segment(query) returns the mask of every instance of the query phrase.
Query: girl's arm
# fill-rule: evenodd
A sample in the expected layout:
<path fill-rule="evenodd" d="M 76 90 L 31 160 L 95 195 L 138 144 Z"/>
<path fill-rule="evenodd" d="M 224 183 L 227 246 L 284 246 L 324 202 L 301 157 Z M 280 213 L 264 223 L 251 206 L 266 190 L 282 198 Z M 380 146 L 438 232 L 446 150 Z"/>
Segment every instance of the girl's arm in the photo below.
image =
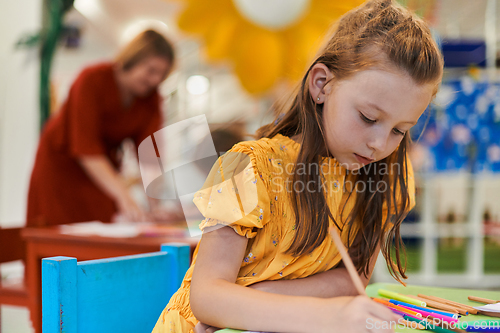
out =
<path fill-rule="evenodd" d="M 248 287 L 255 289 L 277 294 L 297 296 L 306 296 L 321 297 L 325 298 L 341 296 L 356 296 L 358 293 L 342 261 L 338 266 L 327 271 L 310 276 L 305 278 L 289 280 L 263 281 Z M 368 285 L 380 250 L 379 244 L 370 260 L 370 262 L 368 278 L 361 274 L 361 279 L 365 287 Z"/>
<path fill-rule="evenodd" d="M 191 308 L 196 318 L 206 324 L 217 327 L 228 327 L 263 331 L 286 332 L 329 332 L 333 326 L 344 332 L 366 332 L 366 320 L 374 317 L 374 320 L 398 320 L 389 310 L 365 297 L 342 297 L 327 299 L 273 294 L 237 285 L 235 283 L 244 255 L 247 243 L 247 239 L 235 233 L 231 228 L 216 226 L 215 229 L 206 229 L 201 240 L 191 283 L 190 300 Z"/>
<path fill-rule="evenodd" d="M 112 167 L 111 163 L 105 155 L 88 155 L 79 157 L 78 161 L 86 173 L 96 185 L 100 189 L 114 200 L 117 206 L 119 212 L 124 214 L 129 219 L 133 221 L 140 221 L 146 219 L 145 213 L 142 210 L 131 197 L 125 184 L 116 171 Z"/>

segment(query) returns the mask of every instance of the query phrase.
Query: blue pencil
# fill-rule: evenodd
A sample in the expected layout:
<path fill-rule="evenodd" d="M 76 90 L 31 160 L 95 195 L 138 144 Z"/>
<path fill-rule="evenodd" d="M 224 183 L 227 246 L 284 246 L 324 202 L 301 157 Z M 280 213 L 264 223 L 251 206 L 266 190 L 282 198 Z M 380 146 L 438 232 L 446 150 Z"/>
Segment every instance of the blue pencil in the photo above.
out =
<path fill-rule="evenodd" d="M 490 320 L 479 320 L 475 321 L 461 322 L 459 326 L 462 329 L 467 331 L 468 332 L 500 332 L 500 321 Z"/>
<path fill-rule="evenodd" d="M 388 301 L 390 302 L 397 305 L 402 305 L 413 308 L 423 310 L 428 312 L 432 312 L 440 314 L 446 316 L 451 317 L 455 319 L 458 319 L 458 315 L 456 314 L 451 314 L 447 312 L 440 311 L 428 308 L 429 307 L 422 307 L 407 303 L 391 299 L 391 300 Z"/>

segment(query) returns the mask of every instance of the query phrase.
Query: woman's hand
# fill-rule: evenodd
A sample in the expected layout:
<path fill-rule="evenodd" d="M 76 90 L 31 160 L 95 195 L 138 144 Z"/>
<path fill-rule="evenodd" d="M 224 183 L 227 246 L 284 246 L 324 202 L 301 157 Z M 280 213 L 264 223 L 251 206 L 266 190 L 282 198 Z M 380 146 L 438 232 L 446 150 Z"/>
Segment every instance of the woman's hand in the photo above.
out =
<path fill-rule="evenodd" d="M 124 217 L 126 221 L 137 222 L 144 221 L 148 221 L 148 216 L 144 210 L 140 208 L 140 207 L 130 195 L 128 191 L 124 191 L 121 195 L 117 196 L 115 202 L 119 211 L 116 213 Z"/>
<path fill-rule="evenodd" d="M 124 181 L 113 167 L 108 158 L 104 155 L 91 155 L 89 156 L 81 156 L 78 160 L 83 169 L 90 178 L 95 184 L 99 188 L 111 198 L 112 198 L 116 205 L 118 210 L 117 214 L 122 215 L 129 221 L 147 221 L 147 216 L 144 212 L 131 197 L 128 189 Z"/>
<path fill-rule="evenodd" d="M 399 324 L 398 320 L 402 318 L 395 314 L 386 307 L 373 301 L 365 296 L 358 296 L 354 297 L 340 297 L 325 299 L 320 301 L 325 302 L 324 311 L 320 315 L 320 319 L 316 328 L 310 332 L 331 332 L 333 328 L 339 332 L 365 333 L 366 332 L 394 332 L 394 328 Z"/>

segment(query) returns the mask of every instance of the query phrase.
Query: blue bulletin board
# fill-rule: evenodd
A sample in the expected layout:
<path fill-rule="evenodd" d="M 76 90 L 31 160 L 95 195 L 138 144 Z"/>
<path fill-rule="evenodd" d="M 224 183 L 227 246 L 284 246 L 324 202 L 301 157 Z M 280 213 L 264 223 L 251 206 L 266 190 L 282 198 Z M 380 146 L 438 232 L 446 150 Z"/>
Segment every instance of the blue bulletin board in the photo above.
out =
<path fill-rule="evenodd" d="M 427 151 L 426 155 L 429 160 L 425 171 L 434 172 L 457 171 L 469 171 L 475 173 L 486 171 L 495 172 L 500 172 L 500 83 L 477 82 L 470 77 L 464 77 L 460 80 L 443 83 L 435 100 L 429 107 L 411 132 L 413 140 Z M 427 121 L 426 131 L 422 131 Z"/>

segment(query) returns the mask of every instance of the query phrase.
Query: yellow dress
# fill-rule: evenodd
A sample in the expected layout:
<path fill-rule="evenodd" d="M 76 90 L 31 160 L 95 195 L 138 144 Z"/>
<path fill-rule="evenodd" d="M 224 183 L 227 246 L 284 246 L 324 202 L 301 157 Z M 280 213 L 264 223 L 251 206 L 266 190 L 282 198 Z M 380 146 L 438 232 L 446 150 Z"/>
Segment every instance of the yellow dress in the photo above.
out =
<path fill-rule="evenodd" d="M 293 239 L 295 224 L 293 209 L 289 197 L 291 175 L 300 145 L 286 136 L 278 135 L 271 139 L 265 138 L 255 141 L 241 142 L 220 158 L 211 171 L 202 189 L 196 193 L 193 201 L 205 218 L 200 225 L 201 229 L 219 224 L 231 226 L 236 233 L 249 239 L 244 258 L 235 284 L 245 286 L 267 280 L 292 279 L 302 278 L 334 268 L 340 262 L 341 258 L 330 236 L 310 254 L 294 257 L 283 253 L 288 247 Z M 191 310 L 189 302 L 190 283 L 198 251 L 198 245 L 194 251 L 192 263 L 185 276 L 180 288 L 172 297 L 160 316 L 152 333 L 192 333 L 194 327 L 198 322 Z M 326 187 L 327 202 L 336 221 L 341 226 L 344 222 L 339 214 L 346 201 L 347 196 L 343 196 L 343 188 L 346 177 L 346 171 L 334 158 L 324 158 L 321 170 L 324 176 L 324 182 L 320 185 Z M 414 185 L 412 169 L 410 164 L 408 184 L 412 208 L 414 205 Z M 344 212 L 347 217 L 354 202 L 350 199 Z M 343 242 L 347 245 L 347 227 L 341 235 Z M 309 184 L 308 190 L 318 190 L 319 184 Z M 236 200 L 235 192 L 238 192 L 240 199 Z"/>

